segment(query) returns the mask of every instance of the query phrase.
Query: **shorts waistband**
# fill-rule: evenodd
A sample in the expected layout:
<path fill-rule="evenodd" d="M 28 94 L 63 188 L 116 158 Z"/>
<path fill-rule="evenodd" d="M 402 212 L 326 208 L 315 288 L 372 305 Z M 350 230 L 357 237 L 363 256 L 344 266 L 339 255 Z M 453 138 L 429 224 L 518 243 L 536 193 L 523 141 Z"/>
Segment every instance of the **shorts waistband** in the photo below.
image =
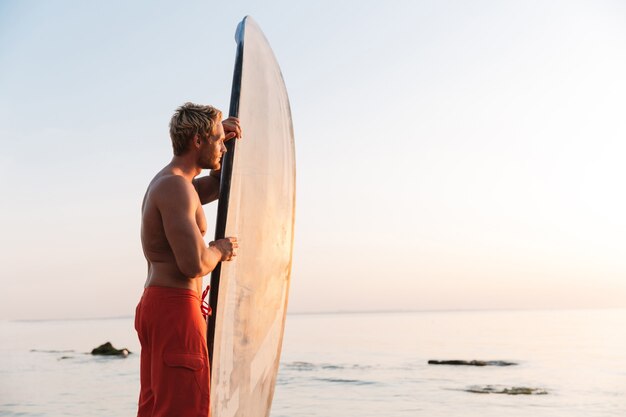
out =
<path fill-rule="evenodd" d="M 144 288 L 144 294 L 149 295 L 159 296 L 161 295 L 165 296 L 180 295 L 184 295 L 191 296 L 199 300 L 200 300 L 200 295 L 195 290 L 180 288 L 173 287 L 155 286 L 149 286 Z"/>

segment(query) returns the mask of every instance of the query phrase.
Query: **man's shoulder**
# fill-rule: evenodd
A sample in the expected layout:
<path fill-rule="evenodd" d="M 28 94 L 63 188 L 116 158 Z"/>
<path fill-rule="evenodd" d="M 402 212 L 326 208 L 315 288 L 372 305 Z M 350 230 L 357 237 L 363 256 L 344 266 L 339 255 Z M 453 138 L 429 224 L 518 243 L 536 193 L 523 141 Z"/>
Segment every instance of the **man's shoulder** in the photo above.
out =
<path fill-rule="evenodd" d="M 181 175 L 170 173 L 162 173 L 153 179 L 152 183 L 152 187 L 160 187 L 158 188 L 167 187 L 185 187 L 192 186 L 191 182 Z"/>
<path fill-rule="evenodd" d="M 186 196 L 192 197 L 195 190 L 191 182 L 182 176 L 174 174 L 163 174 L 154 179 L 150 185 L 150 195 L 157 200 L 161 200 L 164 196 L 164 200 L 179 199 Z"/>

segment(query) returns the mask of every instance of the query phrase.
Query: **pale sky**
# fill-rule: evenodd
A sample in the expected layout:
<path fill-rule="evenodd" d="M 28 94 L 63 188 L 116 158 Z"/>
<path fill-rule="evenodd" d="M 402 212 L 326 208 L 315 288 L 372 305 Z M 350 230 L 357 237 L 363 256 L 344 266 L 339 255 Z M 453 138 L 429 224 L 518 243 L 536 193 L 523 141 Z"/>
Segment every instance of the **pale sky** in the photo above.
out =
<path fill-rule="evenodd" d="M 297 151 L 297 214 L 290 312 L 406 309 L 578 308 L 626 307 L 626 28 L 626 4 L 622 1 L 319 1 L 315 2 L 31 1 L 0 2 L 0 286 L 0 319 L 96 317 L 133 314 L 147 273 L 139 239 L 140 203 L 149 180 L 172 157 L 167 125 L 175 108 L 186 101 L 213 104 L 227 112 L 235 50 L 234 29 L 244 15 L 251 14 L 266 34 L 281 65 L 291 100 Z M 215 206 L 206 207 L 209 224 L 214 226 Z"/>

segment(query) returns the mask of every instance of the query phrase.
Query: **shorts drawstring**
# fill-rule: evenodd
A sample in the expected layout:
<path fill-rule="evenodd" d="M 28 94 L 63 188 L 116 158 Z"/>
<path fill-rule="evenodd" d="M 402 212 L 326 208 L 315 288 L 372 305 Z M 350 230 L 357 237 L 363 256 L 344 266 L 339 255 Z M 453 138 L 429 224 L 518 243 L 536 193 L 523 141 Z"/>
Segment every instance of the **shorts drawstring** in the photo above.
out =
<path fill-rule="evenodd" d="M 210 285 L 207 285 L 206 289 L 204 290 L 202 295 L 201 310 L 204 317 L 206 319 L 207 317 L 212 315 L 212 309 L 209 304 L 209 302 L 205 299 L 210 289 Z"/>

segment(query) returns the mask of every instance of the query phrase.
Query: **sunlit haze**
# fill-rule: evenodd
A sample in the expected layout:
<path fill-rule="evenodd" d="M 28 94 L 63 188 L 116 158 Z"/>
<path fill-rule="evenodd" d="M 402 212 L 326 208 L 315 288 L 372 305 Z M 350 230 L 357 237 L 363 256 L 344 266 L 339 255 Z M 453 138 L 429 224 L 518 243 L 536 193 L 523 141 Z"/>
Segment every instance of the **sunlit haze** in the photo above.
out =
<path fill-rule="evenodd" d="M 172 158 L 167 126 L 174 108 L 187 101 L 216 105 L 227 113 L 235 51 L 234 29 L 244 15 L 251 14 L 267 35 L 281 66 L 291 100 L 297 152 L 297 211 L 290 312 L 373 310 L 589 308 L 626 307 L 626 50 L 626 3 L 619 1 L 434 1 L 210 2 L 139 1 L 135 2 L 8 1 L 0 3 L 0 283 L 0 319 L 69 318 L 133 315 L 147 272 L 139 238 L 141 198 L 151 177 Z M 215 204 L 205 208 L 210 226 L 214 224 Z"/>

